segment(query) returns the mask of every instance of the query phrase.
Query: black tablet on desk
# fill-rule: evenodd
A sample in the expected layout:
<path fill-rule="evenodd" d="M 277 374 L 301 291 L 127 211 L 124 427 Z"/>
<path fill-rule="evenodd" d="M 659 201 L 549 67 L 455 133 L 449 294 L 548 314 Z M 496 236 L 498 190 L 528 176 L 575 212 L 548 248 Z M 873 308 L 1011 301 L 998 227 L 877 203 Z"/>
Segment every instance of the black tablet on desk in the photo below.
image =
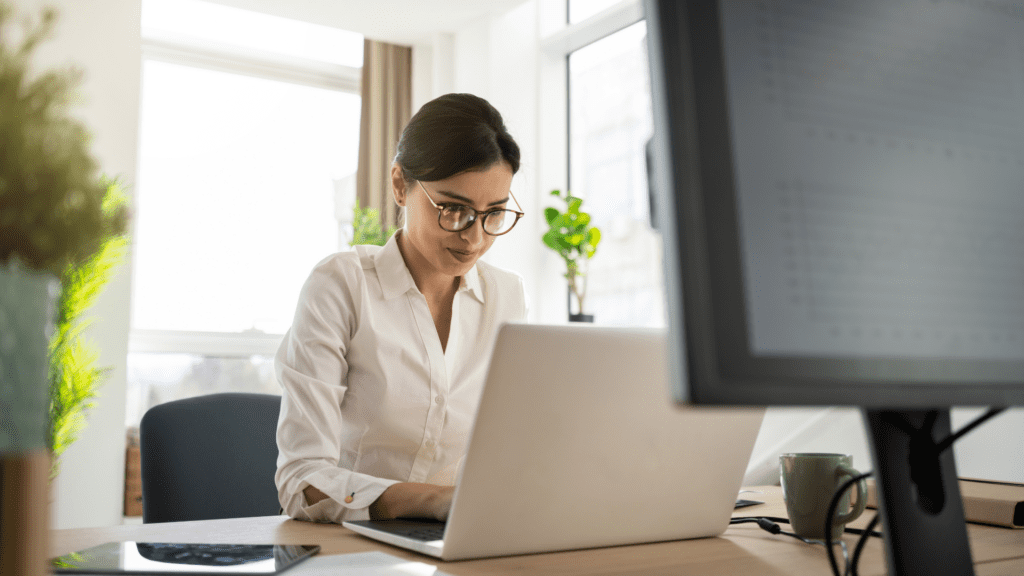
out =
<path fill-rule="evenodd" d="M 196 575 L 217 575 L 221 574 L 250 575 L 270 575 L 277 574 L 316 554 L 321 547 L 314 545 L 221 544 L 168 543 L 127 541 L 129 542 L 110 542 L 53 559 L 52 565 L 56 574 L 102 574 L 161 575 L 185 573 Z"/>

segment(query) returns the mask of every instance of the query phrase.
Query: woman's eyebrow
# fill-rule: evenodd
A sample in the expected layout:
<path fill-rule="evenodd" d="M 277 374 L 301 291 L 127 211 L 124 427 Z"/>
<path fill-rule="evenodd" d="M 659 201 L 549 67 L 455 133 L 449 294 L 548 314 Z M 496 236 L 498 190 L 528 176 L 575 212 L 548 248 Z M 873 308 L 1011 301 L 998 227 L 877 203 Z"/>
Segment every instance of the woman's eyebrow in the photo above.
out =
<path fill-rule="evenodd" d="M 470 199 L 455 193 L 438 190 L 437 193 L 447 197 L 447 198 L 460 201 L 470 205 L 474 202 Z M 507 196 L 505 199 L 492 202 L 486 205 L 489 206 L 495 206 L 507 203 L 509 199 Z"/>

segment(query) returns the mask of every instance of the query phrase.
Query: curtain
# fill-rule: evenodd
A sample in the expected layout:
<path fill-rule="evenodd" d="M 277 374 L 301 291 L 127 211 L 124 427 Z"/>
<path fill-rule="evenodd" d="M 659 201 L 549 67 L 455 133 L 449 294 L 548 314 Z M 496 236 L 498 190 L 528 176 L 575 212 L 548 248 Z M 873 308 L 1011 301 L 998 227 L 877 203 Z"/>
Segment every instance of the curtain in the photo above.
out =
<path fill-rule="evenodd" d="M 383 226 L 397 226 L 401 223 L 399 209 L 395 203 L 391 191 L 390 172 L 401 131 L 411 117 L 412 98 L 411 79 L 411 48 L 366 39 L 364 43 L 364 59 L 361 84 L 362 100 L 359 153 L 359 160 L 356 179 L 356 196 L 360 206 L 378 210 Z"/>

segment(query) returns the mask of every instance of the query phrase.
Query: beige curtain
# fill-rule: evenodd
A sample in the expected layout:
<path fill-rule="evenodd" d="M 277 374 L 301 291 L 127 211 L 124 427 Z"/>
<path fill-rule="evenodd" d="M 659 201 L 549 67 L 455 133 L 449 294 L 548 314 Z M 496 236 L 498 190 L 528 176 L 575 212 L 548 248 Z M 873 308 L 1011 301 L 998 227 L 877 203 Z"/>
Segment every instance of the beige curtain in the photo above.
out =
<path fill-rule="evenodd" d="M 364 60 L 362 72 L 362 106 L 359 153 L 359 161 L 356 178 L 357 196 L 360 206 L 373 208 L 379 211 L 384 227 L 400 225 L 399 209 L 391 195 L 390 171 L 401 132 L 411 116 L 411 48 L 369 40 L 364 40 Z"/>

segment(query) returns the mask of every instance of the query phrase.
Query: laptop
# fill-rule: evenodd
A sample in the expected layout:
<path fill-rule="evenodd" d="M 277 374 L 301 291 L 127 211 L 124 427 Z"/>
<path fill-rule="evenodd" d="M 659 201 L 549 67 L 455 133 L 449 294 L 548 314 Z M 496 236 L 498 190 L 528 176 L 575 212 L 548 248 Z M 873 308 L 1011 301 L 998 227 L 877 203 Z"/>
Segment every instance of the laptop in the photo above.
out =
<path fill-rule="evenodd" d="M 464 463 L 447 522 L 422 520 L 346 521 L 343 526 L 368 537 L 444 560 L 457 560 L 644 543 L 715 536 L 726 530 L 765 410 L 680 407 L 674 403 L 669 386 L 665 331 L 598 327 L 505 324 L 499 330 Z"/>

